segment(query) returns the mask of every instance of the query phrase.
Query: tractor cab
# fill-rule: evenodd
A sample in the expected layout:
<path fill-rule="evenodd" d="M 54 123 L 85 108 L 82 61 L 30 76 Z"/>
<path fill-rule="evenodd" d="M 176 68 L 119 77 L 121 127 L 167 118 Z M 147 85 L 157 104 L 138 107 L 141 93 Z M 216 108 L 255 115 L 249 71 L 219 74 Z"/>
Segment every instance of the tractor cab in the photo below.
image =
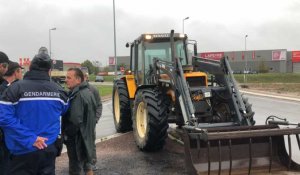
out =
<path fill-rule="evenodd" d="M 168 62 L 174 62 L 172 57 L 171 48 L 170 33 L 163 33 L 159 34 L 143 34 L 133 42 L 130 46 L 131 58 L 130 57 L 131 62 L 131 66 L 130 68 L 133 74 L 135 75 L 138 85 L 146 85 L 150 83 L 147 78 L 152 72 L 154 67 L 152 67 L 154 58 Z M 180 58 L 182 65 L 188 65 L 188 57 L 186 44 L 187 36 L 183 34 L 176 33 L 174 36 L 174 42 L 176 55 Z M 126 45 L 129 47 L 129 44 Z"/>

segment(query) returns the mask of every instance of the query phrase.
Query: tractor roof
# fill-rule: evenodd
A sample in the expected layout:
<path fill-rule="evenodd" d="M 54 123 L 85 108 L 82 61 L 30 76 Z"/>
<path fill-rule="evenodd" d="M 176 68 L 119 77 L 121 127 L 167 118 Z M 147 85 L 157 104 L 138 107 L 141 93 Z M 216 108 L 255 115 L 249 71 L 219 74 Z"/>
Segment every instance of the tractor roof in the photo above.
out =
<path fill-rule="evenodd" d="M 169 40 L 170 38 L 170 33 L 146 33 L 148 34 L 143 34 L 135 40 L 140 41 L 161 40 Z M 174 33 L 174 38 L 175 40 L 182 39 L 186 39 L 187 36 L 184 34 L 178 33 Z"/>

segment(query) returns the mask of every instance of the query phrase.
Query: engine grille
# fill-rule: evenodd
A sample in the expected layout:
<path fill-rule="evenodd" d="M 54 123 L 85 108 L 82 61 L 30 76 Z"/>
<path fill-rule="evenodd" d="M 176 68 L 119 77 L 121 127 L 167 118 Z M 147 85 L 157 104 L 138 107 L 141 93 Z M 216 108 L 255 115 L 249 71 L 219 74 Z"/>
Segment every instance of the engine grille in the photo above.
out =
<path fill-rule="evenodd" d="M 206 84 L 205 77 L 187 77 L 187 79 L 186 79 L 190 87 L 196 87 L 205 86 Z"/>

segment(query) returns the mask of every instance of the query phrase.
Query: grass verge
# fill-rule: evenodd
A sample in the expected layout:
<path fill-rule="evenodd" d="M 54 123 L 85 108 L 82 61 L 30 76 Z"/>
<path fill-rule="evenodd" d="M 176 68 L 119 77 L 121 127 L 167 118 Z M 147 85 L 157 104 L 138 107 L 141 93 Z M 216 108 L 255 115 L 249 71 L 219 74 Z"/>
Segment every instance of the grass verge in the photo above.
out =
<path fill-rule="evenodd" d="M 112 91 L 113 87 L 112 85 L 96 85 L 95 87 L 98 89 L 101 97 L 107 96 L 111 96 L 112 95 Z"/>
<path fill-rule="evenodd" d="M 294 73 L 268 73 L 264 74 L 248 74 L 246 75 L 247 81 L 247 83 L 300 83 L 300 74 Z M 240 83 L 244 83 L 244 74 L 234 74 L 235 79 Z"/>
<path fill-rule="evenodd" d="M 300 94 L 300 74 L 292 73 L 267 73 L 265 74 L 247 74 L 247 83 L 244 83 L 244 75 L 242 74 L 236 74 L 234 75 L 236 80 L 243 86 L 241 87 L 246 87 L 250 89 L 265 91 L 273 92 L 281 94 L 289 94 L 299 96 Z"/>
<path fill-rule="evenodd" d="M 114 80 L 115 76 L 113 75 L 109 75 L 107 76 L 103 76 L 105 82 L 112 82 Z M 97 77 L 93 74 L 89 75 L 89 80 L 93 82 L 95 81 L 95 77 Z"/>

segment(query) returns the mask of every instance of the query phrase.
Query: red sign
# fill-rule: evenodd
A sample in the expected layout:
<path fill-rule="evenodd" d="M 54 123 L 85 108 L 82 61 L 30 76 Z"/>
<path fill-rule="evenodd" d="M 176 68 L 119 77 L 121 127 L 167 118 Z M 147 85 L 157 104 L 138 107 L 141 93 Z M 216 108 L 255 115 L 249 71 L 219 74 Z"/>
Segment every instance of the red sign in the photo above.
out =
<path fill-rule="evenodd" d="M 242 54 L 242 60 L 244 60 L 245 56 L 243 51 Z"/>
<path fill-rule="evenodd" d="M 272 60 L 280 60 L 280 51 L 273 51 L 272 54 Z"/>
<path fill-rule="evenodd" d="M 115 65 L 115 61 L 114 57 L 109 57 L 109 65 Z"/>
<path fill-rule="evenodd" d="M 224 52 L 207 52 L 203 53 L 200 53 L 200 57 L 214 60 L 220 60 L 223 56 L 224 58 Z"/>
<path fill-rule="evenodd" d="M 30 64 L 30 58 L 19 58 L 19 62 L 20 66 L 29 66 Z"/>
<path fill-rule="evenodd" d="M 26 65 L 30 65 L 30 58 L 27 58 L 26 61 Z"/>
<path fill-rule="evenodd" d="M 233 51 L 231 55 L 232 60 L 236 59 L 235 58 L 235 53 Z"/>
<path fill-rule="evenodd" d="M 272 51 L 272 61 L 275 61 L 286 60 L 286 51 L 282 50 L 274 50 L 276 51 Z"/>
<path fill-rule="evenodd" d="M 252 54 L 252 58 L 254 61 L 255 57 L 255 51 L 253 51 Z"/>
<path fill-rule="evenodd" d="M 292 51 L 292 62 L 300 62 L 300 51 Z"/>

